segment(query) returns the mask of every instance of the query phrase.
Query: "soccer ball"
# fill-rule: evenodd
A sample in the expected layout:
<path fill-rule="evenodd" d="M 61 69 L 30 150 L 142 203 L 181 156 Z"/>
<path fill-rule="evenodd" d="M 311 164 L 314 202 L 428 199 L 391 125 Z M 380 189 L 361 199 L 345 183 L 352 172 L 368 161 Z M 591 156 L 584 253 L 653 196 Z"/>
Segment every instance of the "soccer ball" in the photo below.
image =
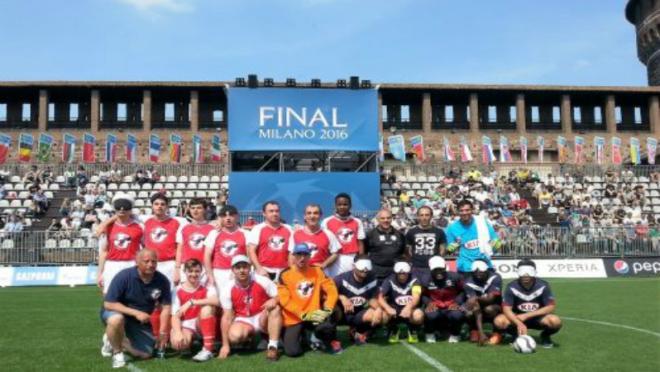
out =
<path fill-rule="evenodd" d="M 515 351 L 519 353 L 527 354 L 535 352 L 536 346 L 536 342 L 531 336 L 527 335 L 522 335 L 518 337 L 512 344 Z"/>

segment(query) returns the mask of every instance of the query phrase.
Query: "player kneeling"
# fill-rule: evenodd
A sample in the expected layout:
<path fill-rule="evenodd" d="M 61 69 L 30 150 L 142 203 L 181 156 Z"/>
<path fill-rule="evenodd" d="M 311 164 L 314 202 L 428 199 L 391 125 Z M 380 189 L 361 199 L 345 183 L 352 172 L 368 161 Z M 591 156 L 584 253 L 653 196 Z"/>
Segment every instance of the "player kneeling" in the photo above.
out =
<path fill-rule="evenodd" d="M 389 319 L 388 324 L 389 343 L 399 343 L 399 324 L 405 324 L 408 329 L 408 343 L 418 343 L 418 330 L 424 320 L 424 312 L 418 307 L 421 299 L 422 288 L 417 278 L 411 274 L 412 268 L 410 264 L 406 261 L 397 261 L 393 268 L 394 273 L 387 278 L 381 285 L 378 301 Z"/>
<path fill-rule="evenodd" d="M 555 309 L 555 299 L 548 283 L 536 277 L 536 265 L 532 260 L 524 259 L 519 262 L 517 272 L 519 279 L 508 284 L 503 297 L 503 314 L 497 316 L 494 323 L 497 328 L 503 331 L 507 330 L 515 335 L 516 329 L 518 335 L 526 335 L 529 328 L 542 330 L 541 335 L 541 345 L 546 348 L 550 348 L 554 346 L 550 336 L 559 331 L 562 325 L 560 318 L 552 313 Z"/>
<path fill-rule="evenodd" d="M 213 286 L 207 287 L 200 283 L 203 271 L 202 263 L 196 259 L 190 259 L 184 263 L 184 273 L 186 277 L 185 281 L 176 288 L 173 298 L 171 341 L 172 348 L 179 351 L 189 350 L 194 337 L 201 334 L 203 341 L 203 347 L 199 353 L 194 356 L 193 360 L 200 362 L 207 361 L 212 358 L 216 331 L 215 307 L 218 302 L 217 294 Z"/>
<path fill-rule="evenodd" d="M 388 318 L 384 316 L 384 312 L 378 302 L 378 286 L 376 276 L 371 272 L 372 264 L 370 259 L 365 255 L 357 255 L 354 259 L 353 270 L 339 275 L 334 278 L 335 284 L 338 290 L 339 296 L 338 306 L 342 313 L 344 321 L 350 328 L 350 333 L 356 345 L 366 344 L 368 334 L 379 326 L 387 323 Z"/>
<path fill-rule="evenodd" d="M 429 259 L 429 265 L 430 273 L 421 280 L 424 291 L 423 301 L 425 304 L 424 310 L 426 343 L 435 343 L 436 339 L 435 334 L 441 330 L 448 330 L 450 335 L 448 339 L 448 343 L 458 343 L 460 340 L 460 334 L 462 326 L 465 321 L 465 314 L 462 302 L 463 300 L 463 284 L 460 275 L 457 273 L 447 271 L 446 261 L 441 256 L 434 256 Z"/>
<path fill-rule="evenodd" d="M 221 323 L 222 339 L 222 346 L 218 357 L 225 360 L 230 354 L 231 346 L 245 343 L 249 341 L 259 332 L 268 332 L 269 339 L 266 351 L 266 358 L 271 361 L 276 361 L 278 357 L 278 342 L 282 325 L 282 317 L 279 305 L 278 292 L 277 286 L 269 278 L 251 272 L 251 267 L 248 257 L 244 255 L 233 256 L 231 263 L 232 267 L 233 279 L 220 289 L 220 301 L 223 311 Z"/>
<path fill-rule="evenodd" d="M 487 340 L 489 344 L 494 345 L 501 343 L 501 334 L 495 330 L 488 341 L 483 329 L 483 323 L 488 322 L 492 322 L 502 311 L 501 305 L 502 279 L 500 275 L 489 269 L 485 261 L 478 260 L 472 263 L 472 275 L 465 281 L 464 288 L 466 299 L 465 305 L 468 322 L 470 326 L 470 342 L 479 342 L 479 345 L 484 345 Z"/>

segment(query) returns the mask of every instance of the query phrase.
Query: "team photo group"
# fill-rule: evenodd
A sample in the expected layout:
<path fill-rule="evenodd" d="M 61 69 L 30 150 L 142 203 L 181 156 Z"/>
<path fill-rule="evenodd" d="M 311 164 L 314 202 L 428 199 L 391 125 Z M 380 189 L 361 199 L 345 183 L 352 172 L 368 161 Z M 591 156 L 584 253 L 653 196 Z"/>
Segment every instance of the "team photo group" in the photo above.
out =
<path fill-rule="evenodd" d="M 168 195 L 158 192 L 151 196 L 152 215 L 139 217 L 132 214 L 134 203 L 132 196 L 119 192 L 113 198 L 114 215 L 98 226 L 99 254 L 97 283 L 104 295 L 100 316 L 105 326 L 101 354 L 111 359 L 113 369 L 126 366 L 129 358 L 142 359 L 179 355 L 200 362 L 230 358 L 235 351 L 263 352 L 268 360 L 277 361 L 281 354 L 296 358 L 311 349 L 339 355 L 344 349 L 336 328 L 346 326 L 351 344 L 357 346 L 369 343 L 457 343 L 465 340 L 481 346 L 511 343 L 517 352 L 533 352 L 537 341 L 528 335 L 530 329 L 539 330 L 538 339 L 542 347 L 553 348 L 552 335 L 561 329 L 561 319 L 554 314 L 555 298 L 548 283 L 537 276 L 535 262 L 523 258 L 517 265 L 518 278 L 504 287 L 501 276 L 494 270 L 490 257 L 502 244 L 487 218 L 476 213 L 470 200 L 458 202 L 459 217 L 443 230 L 433 224 L 433 210 L 428 206 L 417 210 L 417 224 L 403 232 L 392 227 L 392 213 L 385 209 L 378 211 L 373 229 L 366 231 L 361 220 L 351 215 L 351 195 L 338 193 L 328 217 L 318 203 L 304 206 L 304 223 L 292 227 L 283 222 L 277 200 L 263 203 L 263 222 L 240 225 L 238 208 L 225 204 L 214 221 L 205 220 L 206 200 L 191 198 L 186 216 L 170 216 Z"/>

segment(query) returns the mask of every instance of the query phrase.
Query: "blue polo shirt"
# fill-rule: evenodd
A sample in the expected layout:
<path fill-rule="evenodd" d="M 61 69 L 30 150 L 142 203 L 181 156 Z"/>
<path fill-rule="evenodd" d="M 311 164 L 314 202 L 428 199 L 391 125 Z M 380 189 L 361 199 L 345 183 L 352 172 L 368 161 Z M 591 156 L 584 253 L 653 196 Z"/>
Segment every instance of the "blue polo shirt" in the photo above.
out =
<path fill-rule="evenodd" d="M 132 267 L 120 271 L 113 279 L 107 293 L 103 299 L 108 302 L 120 303 L 130 308 L 151 314 L 157 305 L 171 305 L 171 300 L 170 283 L 166 276 L 161 273 L 156 271 L 152 279 L 149 283 L 145 283 L 139 276 L 137 267 Z"/>

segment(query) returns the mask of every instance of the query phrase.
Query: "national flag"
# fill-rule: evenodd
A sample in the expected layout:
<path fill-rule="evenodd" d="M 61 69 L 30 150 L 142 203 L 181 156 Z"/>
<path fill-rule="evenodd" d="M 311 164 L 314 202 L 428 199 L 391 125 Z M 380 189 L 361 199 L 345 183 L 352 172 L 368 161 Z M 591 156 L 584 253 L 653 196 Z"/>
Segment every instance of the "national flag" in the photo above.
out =
<path fill-rule="evenodd" d="M 558 159 L 560 163 L 564 163 L 568 161 L 568 148 L 566 138 L 562 136 L 558 136 L 557 139 Z"/>
<path fill-rule="evenodd" d="M 221 140 L 220 135 L 215 134 L 217 135 L 213 135 L 212 140 L 211 156 L 213 161 L 221 161 Z"/>
<path fill-rule="evenodd" d="M 596 136 L 594 139 L 595 157 L 596 163 L 600 165 L 604 163 L 605 153 L 604 155 L 605 149 L 605 139 L 604 137 Z"/>
<path fill-rule="evenodd" d="M 638 138 L 632 137 L 630 139 L 630 156 L 631 162 L 635 165 L 637 165 L 641 164 L 641 159 L 640 142 Z"/>
<path fill-rule="evenodd" d="M 494 154 L 491 139 L 487 136 L 482 136 L 482 162 L 485 164 L 491 164 L 496 161 L 496 158 Z"/>
<path fill-rule="evenodd" d="M 447 162 L 454 161 L 456 160 L 454 152 L 449 141 L 446 137 L 443 138 L 444 144 L 444 151 L 445 159 Z"/>
<path fill-rule="evenodd" d="M 384 162 L 385 158 L 385 156 L 383 138 L 382 134 L 380 135 L 379 136 L 379 162 Z"/>
<path fill-rule="evenodd" d="M 113 134 L 109 134 L 106 136 L 105 155 L 105 162 L 110 163 L 114 163 L 116 160 L 116 151 L 118 142 L 117 137 Z"/>
<path fill-rule="evenodd" d="M 574 163 L 579 164 L 583 163 L 583 156 L 584 150 L 585 140 L 583 137 L 579 136 L 575 136 L 574 141 Z"/>
<path fill-rule="evenodd" d="M 137 162 L 137 150 L 138 146 L 137 137 L 133 135 L 129 134 L 127 134 L 126 149 L 126 154 L 125 154 L 127 162 L 133 163 Z"/>
<path fill-rule="evenodd" d="M 401 135 L 394 135 L 388 137 L 388 142 L 389 150 L 395 159 L 405 162 L 406 160 L 406 154 L 404 141 L 404 137 Z"/>
<path fill-rule="evenodd" d="M 93 163 L 96 161 L 95 157 L 96 137 L 89 133 L 83 133 L 83 152 L 82 157 L 84 163 Z"/>
<path fill-rule="evenodd" d="M 45 133 L 40 133 L 39 139 L 38 150 L 37 158 L 42 162 L 49 162 L 51 157 L 52 149 L 54 143 L 54 139 L 52 136 Z"/>
<path fill-rule="evenodd" d="M 521 159 L 523 163 L 527 163 L 528 161 L 528 141 L 526 137 L 522 136 L 520 138 L 520 143 Z"/>
<path fill-rule="evenodd" d="M 161 149 L 161 142 L 159 136 L 155 134 L 151 134 L 150 136 L 149 145 L 149 158 L 151 162 L 157 163 L 159 160 Z"/>
<path fill-rule="evenodd" d="M 500 162 L 504 163 L 511 162 L 512 158 L 510 153 L 509 142 L 507 137 L 501 135 L 500 138 Z"/>
<path fill-rule="evenodd" d="M 612 163 L 616 165 L 618 165 L 622 164 L 622 156 L 621 151 L 622 143 L 621 138 L 617 137 L 612 137 L 611 139 L 612 153 Z"/>
<path fill-rule="evenodd" d="M 70 163 L 75 160 L 75 154 L 76 140 L 75 136 L 70 134 L 66 133 L 63 135 L 62 156 L 62 161 Z"/>
<path fill-rule="evenodd" d="M 170 162 L 180 163 L 181 159 L 182 147 L 182 137 L 177 134 L 171 134 L 170 137 L 169 154 L 170 152 Z"/>
<path fill-rule="evenodd" d="M 545 141 L 543 136 L 538 136 L 537 138 L 537 142 L 538 154 L 539 162 L 543 162 L 544 160 L 544 153 Z"/>
<path fill-rule="evenodd" d="M 21 133 L 19 139 L 19 161 L 26 162 L 31 162 L 33 143 L 33 135 L 25 133 Z"/>
<path fill-rule="evenodd" d="M 192 152 L 193 158 L 193 163 L 201 163 L 203 162 L 202 141 L 202 137 L 196 134 L 192 136 L 193 144 L 193 154 Z"/>
<path fill-rule="evenodd" d="M 651 165 L 655 164 L 655 160 L 657 147 L 657 141 L 655 138 L 647 137 L 647 157 L 648 164 L 652 164 Z"/>
<path fill-rule="evenodd" d="M 471 153 L 470 145 L 469 141 L 464 137 L 466 136 L 461 136 L 460 142 L 461 156 L 461 161 L 464 162 L 469 162 L 473 161 L 473 157 Z"/>
<path fill-rule="evenodd" d="M 425 152 L 423 142 L 423 138 L 421 135 L 417 135 L 410 138 L 410 140 L 412 151 L 416 156 L 418 161 L 425 161 Z"/>
<path fill-rule="evenodd" d="M 5 134 L 0 134 L 0 164 L 4 164 L 6 162 L 11 145 L 11 136 L 9 136 Z"/>

